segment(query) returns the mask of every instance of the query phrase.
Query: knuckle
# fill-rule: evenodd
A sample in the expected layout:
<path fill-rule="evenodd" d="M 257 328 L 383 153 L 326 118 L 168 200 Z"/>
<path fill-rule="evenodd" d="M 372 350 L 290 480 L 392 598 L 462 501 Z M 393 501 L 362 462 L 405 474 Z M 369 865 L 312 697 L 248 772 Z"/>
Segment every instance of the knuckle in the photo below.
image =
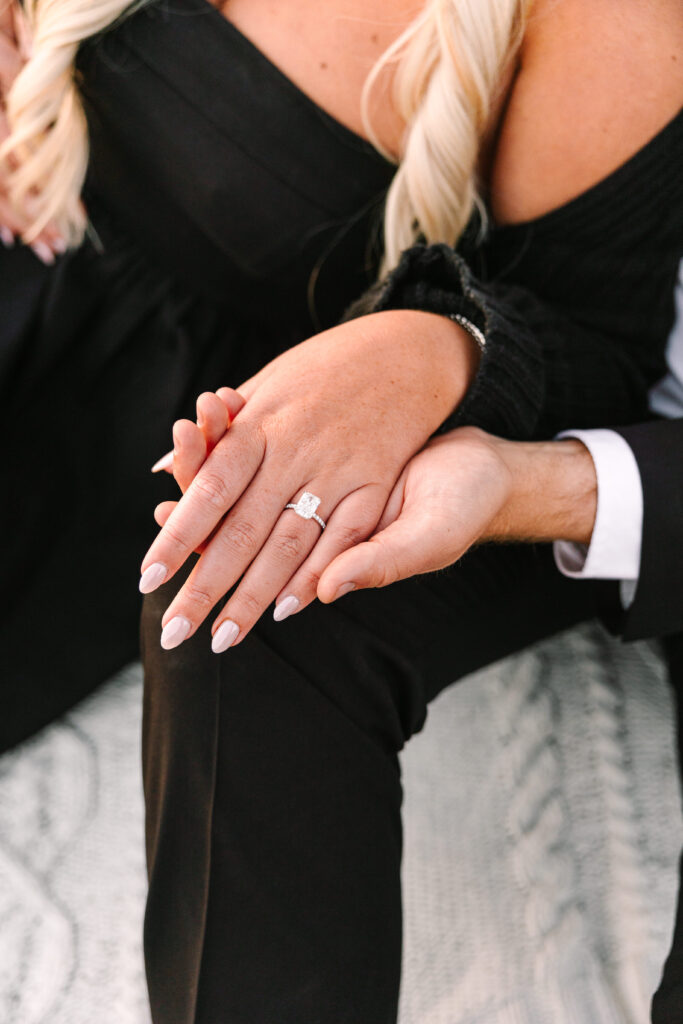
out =
<path fill-rule="evenodd" d="M 188 582 L 185 586 L 185 597 L 188 603 L 198 609 L 207 611 L 212 608 L 217 598 L 202 586 L 195 583 Z"/>
<path fill-rule="evenodd" d="M 378 546 L 380 550 L 380 557 L 375 569 L 373 586 L 379 588 L 388 586 L 402 578 L 398 563 L 394 553 L 389 546 L 379 541 Z"/>
<path fill-rule="evenodd" d="M 384 565 L 379 568 L 374 586 L 378 588 L 382 588 L 390 585 L 397 580 L 397 574 L 393 572 L 385 565 Z"/>
<path fill-rule="evenodd" d="M 186 550 L 192 546 L 185 532 L 175 524 L 167 522 L 163 529 L 166 541 L 171 543 L 172 547 L 182 550 Z"/>
<path fill-rule="evenodd" d="M 304 593 L 315 593 L 322 574 L 322 570 L 318 571 L 313 568 L 304 568 L 298 573 L 296 581 L 296 589 Z"/>
<path fill-rule="evenodd" d="M 251 523 L 242 519 L 237 519 L 226 524 L 226 530 L 221 534 L 224 545 L 232 550 L 236 550 L 241 553 L 250 553 L 254 548 L 258 546 L 258 539 L 257 528 Z"/>
<path fill-rule="evenodd" d="M 211 472 L 205 472 L 198 475 L 194 481 L 194 489 L 206 505 L 212 509 L 219 511 L 224 511 L 228 504 L 228 497 L 227 488 L 224 480 L 219 474 Z"/>
<path fill-rule="evenodd" d="M 240 589 L 236 596 L 240 611 L 238 615 L 239 621 L 243 624 L 245 620 L 252 621 L 256 621 L 260 616 L 264 609 L 263 601 L 249 590 Z"/>
<path fill-rule="evenodd" d="M 371 529 L 359 523 L 340 525 L 337 530 L 339 541 L 346 548 L 355 546 L 366 539 Z"/>
<path fill-rule="evenodd" d="M 304 552 L 304 539 L 302 535 L 292 532 L 284 532 L 277 535 L 273 538 L 273 543 L 275 555 L 282 560 L 289 561 L 301 558 Z"/>

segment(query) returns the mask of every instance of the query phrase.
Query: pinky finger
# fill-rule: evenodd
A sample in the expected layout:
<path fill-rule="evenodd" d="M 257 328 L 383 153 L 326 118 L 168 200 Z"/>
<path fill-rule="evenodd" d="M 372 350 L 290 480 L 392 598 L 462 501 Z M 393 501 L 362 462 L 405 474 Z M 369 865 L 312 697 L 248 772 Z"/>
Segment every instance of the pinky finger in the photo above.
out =
<path fill-rule="evenodd" d="M 168 500 L 163 502 L 156 506 L 153 513 L 154 519 L 158 526 L 163 528 L 174 509 L 178 503 L 177 501 Z"/>
<path fill-rule="evenodd" d="M 307 558 L 277 597 L 274 617 L 279 621 L 304 608 L 315 599 L 320 578 L 327 567 L 342 553 L 366 540 L 376 528 L 387 500 L 387 490 L 376 484 L 368 484 L 348 495 L 336 508 L 319 540 Z"/>

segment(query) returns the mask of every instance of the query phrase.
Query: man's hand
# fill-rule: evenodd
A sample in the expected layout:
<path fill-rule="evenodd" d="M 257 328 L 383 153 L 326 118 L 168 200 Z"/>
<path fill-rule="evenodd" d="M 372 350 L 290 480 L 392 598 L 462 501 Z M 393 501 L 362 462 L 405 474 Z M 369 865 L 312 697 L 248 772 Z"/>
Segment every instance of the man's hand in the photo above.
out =
<path fill-rule="evenodd" d="M 516 444 L 496 438 L 474 428 L 462 428 L 437 438 L 409 462 L 392 493 L 377 531 L 369 540 L 339 555 L 322 573 L 316 592 L 321 601 L 328 603 L 352 590 L 383 586 L 414 575 L 435 571 L 453 564 L 474 544 L 489 541 L 551 541 L 559 539 L 589 543 L 597 509 L 597 481 L 593 461 L 586 447 L 576 440 Z"/>

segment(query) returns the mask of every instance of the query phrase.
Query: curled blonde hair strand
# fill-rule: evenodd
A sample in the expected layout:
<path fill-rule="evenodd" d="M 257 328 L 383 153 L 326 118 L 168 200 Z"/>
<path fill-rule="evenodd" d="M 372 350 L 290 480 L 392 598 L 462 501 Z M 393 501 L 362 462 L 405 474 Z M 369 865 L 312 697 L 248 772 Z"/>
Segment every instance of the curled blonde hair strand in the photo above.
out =
<path fill-rule="evenodd" d="M 383 273 L 395 266 L 402 251 L 419 239 L 455 245 L 476 206 L 483 210 L 477 177 L 477 162 L 503 75 L 519 45 L 530 0 L 428 0 L 423 11 L 377 62 L 366 82 L 363 98 L 364 121 L 371 140 L 382 151 L 368 115 L 370 95 L 383 69 L 395 62 L 394 104 L 407 127 L 399 166 L 388 193 L 385 211 Z M 12 203 L 32 219 L 24 241 L 31 242 L 52 221 L 71 246 L 81 243 L 87 222 L 80 198 L 88 162 L 87 125 L 74 75 L 74 61 L 79 44 L 149 1 L 143 0 L 26 0 L 25 11 L 33 41 L 32 55 L 16 79 L 6 102 L 11 135 L 0 149 L 0 160 L 5 161 Z"/>

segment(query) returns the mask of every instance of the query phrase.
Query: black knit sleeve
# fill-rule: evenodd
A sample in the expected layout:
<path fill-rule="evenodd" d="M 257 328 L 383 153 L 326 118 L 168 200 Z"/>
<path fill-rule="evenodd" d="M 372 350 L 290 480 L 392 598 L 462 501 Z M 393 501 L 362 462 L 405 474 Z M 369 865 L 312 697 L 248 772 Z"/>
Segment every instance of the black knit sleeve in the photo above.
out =
<path fill-rule="evenodd" d="M 652 381 L 651 358 L 640 360 L 636 347 L 587 327 L 533 294 L 531 290 L 503 281 L 477 281 L 464 260 L 446 245 L 416 246 L 405 252 L 398 266 L 385 281 L 350 310 L 350 315 L 400 308 L 417 309 L 449 316 L 463 314 L 484 333 L 486 344 L 477 375 L 462 403 L 441 429 L 449 429 L 466 424 L 479 426 L 492 433 L 514 439 L 549 438 L 563 428 L 595 427 L 631 423 L 647 417 L 647 390 Z"/>

